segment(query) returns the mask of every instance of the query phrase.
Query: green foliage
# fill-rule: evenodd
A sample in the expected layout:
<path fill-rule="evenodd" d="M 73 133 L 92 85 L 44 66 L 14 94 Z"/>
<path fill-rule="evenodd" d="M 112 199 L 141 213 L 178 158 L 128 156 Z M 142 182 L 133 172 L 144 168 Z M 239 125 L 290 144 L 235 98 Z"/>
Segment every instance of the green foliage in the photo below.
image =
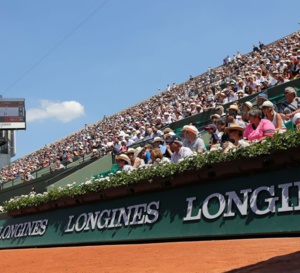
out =
<path fill-rule="evenodd" d="M 71 198 L 80 196 L 90 192 L 97 192 L 107 188 L 133 184 L 142 181 L 147 181 L 150 183 L 156 179 L 167 178 L 172 178 L 181 173 L 193 170 L 199 170 L 203 167 L 226 161 L 229 161 L 246 158 L 255 158 L 264 155 L 272 154 L 277 151 L 283 151 L 291 148 L 300 146 L 300 132 L 293 132 L 289 131 L 283 134 L 276 134 L 273 138 L 269 138 L 261 143 L 256 143 L 249 146 L 230 149 L 228 153 L 223 153 L 219 150 L 210 152 L 203 155 L 200 154 L 187 157 L 177 164 L 172 164 L 164 162 L 154 165 L 146 165 L 138 169 L 131 171 L 119 171 L 110 174 L 106 177 L 98 176 L 97 178 L 93 177 L 89 180 L 78 185 L 74 182 L 65 188 L 53 188 L 47 192 L 40 194 L 32 193 L 13 198 L 8 201 L 4 202 L 3 209 L 7 211 L 15 209 L 21 209 L 26 207 L 35 206 L 56 200 L 60 198 L 71 197 Z"/>

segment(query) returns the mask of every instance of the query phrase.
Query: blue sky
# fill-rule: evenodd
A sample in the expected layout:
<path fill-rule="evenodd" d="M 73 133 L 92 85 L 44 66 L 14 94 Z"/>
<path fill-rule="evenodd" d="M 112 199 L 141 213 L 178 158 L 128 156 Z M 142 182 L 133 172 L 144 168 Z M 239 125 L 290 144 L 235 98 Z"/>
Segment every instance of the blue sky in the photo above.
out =
<path fill-rule="evenodd" d="M 299 1 L 289 1 L 288 6 L 279 1 L 243 1 L 155 0 L 151 1 L 135 0 L 12 0 L 0 0 L 0 33 L 1 37 L 0 52 L 0 93 L 5 98 L 25 98 L 27 114 L 27 130 L 17 132 L 17 154 L 16 159 L 83 128 L 85 124 L 91 124 L 99 120 L 105 115 L 110 115 L 150 97 L 173 82 L 180 83 L 188 79 L 190 75 L 198 75 L 206 71 L 208 66 L 215 67 L 219 65 L 227 54 L 232 55 L 239 51 L 243 54 L 252 50 L 252 45 L 261 41 L 266 44 L 300 29 Z"/>

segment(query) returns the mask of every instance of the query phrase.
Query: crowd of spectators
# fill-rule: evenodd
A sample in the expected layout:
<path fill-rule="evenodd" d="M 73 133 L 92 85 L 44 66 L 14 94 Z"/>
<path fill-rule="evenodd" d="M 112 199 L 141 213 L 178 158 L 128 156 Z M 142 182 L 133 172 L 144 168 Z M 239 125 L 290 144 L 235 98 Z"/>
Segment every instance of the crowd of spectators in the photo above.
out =
<path fill-rule="evenodd" d="M 279 111 L 270 104 L 262 104 L 269 99 L 264 97 L 265 94 L 258 98 L 257 104 L 266 107 L 263 113 L 253 113 L 251 101 L 243 104 L 241 116 L 239 109 L 235 104 L 239 99 L 300 77 L 300 31 L 266 46 L 261 41 L 250 53 L 242 55 L 239 51 L 232 58 L 228 55 L 223 61 L 223 65 L 216 68 L 209 67 L 208 71 L 197 77 L 190 76 L 189 80 L 179 85 L 175 83 L 166 86 L 166 90 L 153 96 L 149 99 L 111 116 L 105 117 L 100 121 L 54 143 L 48 145 L 2 168 L 1 173 L 2 182 L 21 177 L 24 172 L 29 174 L 46 167 L 53 169 L 55 165 L 81 158 L 91 153 L 97 158 L 108 153 L 113 153 L 119 156 L 117 160 L 122 160 L 129 164 L 130 158 L 130 146 L 142 140 L 149 140 L 152 145 L 143 147 L 135 157 L 140 159 L 139 164 L 150 162 L 152 158 L 168 158 L 173 162 L 178 161 L 179 154 L 188 154 L 187 149 L 201 153 L 206 152 L 206 147 L 197 136 L 198 131 L 195 126 L 189 125 L 183 131 L 183 141 L 176 137 L 171 129 L 162 130 L 172 123 L 211 109 L 215 109 L 215 115 L 211 118 L 213 123 L 205 129 L 211 134 L 209 148 L 219 148 L 220 144 L 227 142 L 232 139 L 231 135 L 237 133 L 234 138 L 242 137 L 241 133 L 255 130 L 259 125 L 264 114 L 270 119 Z M 286 121 L 290 119 L 298 123 L 300 112 L 300 104 L 296 96 L 287 99 L 289 106 L 297 101 L 295 109 L 279 112 L 281 117 Z M 233 103 L 226 114 L 222 105 L 227 103 Z M 274 120 L 280 123 L 277 113 Z M 278 131 L 282 129 L 277 126 L 274 130 Z M 151 154 L 151 150 L 156 150 L 155 154 Z M 231 130 L 229 124 L 234 125 Z"/>

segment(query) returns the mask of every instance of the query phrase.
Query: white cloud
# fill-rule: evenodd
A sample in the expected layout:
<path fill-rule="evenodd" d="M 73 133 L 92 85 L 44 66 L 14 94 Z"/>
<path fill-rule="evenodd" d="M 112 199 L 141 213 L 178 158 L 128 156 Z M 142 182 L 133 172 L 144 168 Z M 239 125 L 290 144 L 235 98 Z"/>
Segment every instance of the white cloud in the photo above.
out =
<path fill-rule="evenodd" d="M 38 120 L 43 120 L 53 118 L 65 123 L 69 122 L 83 115 L 84 115 L 84 106 L 79 103 L 80 102 L 72 101 L 55 102 L 47 100 L 40 100 L 40 106 L 37 108 L 28 109 L 26 112 L 26 122 L 30 122 Z"/>

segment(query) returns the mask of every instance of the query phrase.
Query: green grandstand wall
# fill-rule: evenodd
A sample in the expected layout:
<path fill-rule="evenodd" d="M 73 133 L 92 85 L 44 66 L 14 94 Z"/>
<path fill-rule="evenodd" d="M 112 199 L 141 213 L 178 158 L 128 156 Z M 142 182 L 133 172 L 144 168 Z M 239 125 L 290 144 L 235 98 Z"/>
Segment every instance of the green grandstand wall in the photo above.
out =
<path fill-rule="evenodd" d="M 66 169 L 52 173 L 50 173 L 49 167 L 42 169 L 41 176 L 35 179 L 28 182 L 18 181 L 16 183 L 4 184 L 0 192 L 0 204 L 8 200 L 12 197 L 30 193 L 33 187 L 37 193 L 42 193 L 47 191 L 47 187 L 54 184 L 58 182 L 58 186 L 63 185 L 77 181 L 81 183 L 87 178 L 104 170 L 109 170 L 112 165 L 112 155 L 107 155 L 107 156 L 96 161 L 92 161 L 88 155 L 83 162 L 83 159 L 75 161 L 70 164 L 66 166 Z M 90 168 L 87 166 L 91 165 Z M 66 181 L 64 182 L 59 182 L 60 181 Z M 76 179 L 73 177 L 77 177 Z"/>
<path fill-rule="evenodd" d="M 88 165 L 81 169 L 75 172 L 53 184 L 52 185 L 47 187 L 47 189 L 50 187 L 61 187 L 63 188 L 68 184 L 75 182 L 78 184 L 88 180 L 94 175 L 110 170 L 112 166 L 112 156 L 113 155 L 109 154 L 97 160 L 93 161 Z"/>
<path fill-rule="evenodd" d="M 256 174 L 246 174 L 241 177 L 203 181 L 199 180 L 196 184 L 187 185 L 180 187 L 167 187 L 163 190 L 141 194 L 132 194 L 112 200 L 104 200 L 88 204 L 80 205 L 27 215 L 14 218 L 2 215 L 0 222 L 0 248 L 11 248 L 41 246 L 52 246 L 80 244 L 99 244 L 117 242 L 128 242 L 185 239 L 193 238 L 198 239 L 228 238 L 237 237 L 279 235 L 285 236 L 300 233 L 300 170 L 297 166 L 289 169 L 274 170 Z M 191 176 L 187 175 L 184 179 L 187 184 Z"/>

